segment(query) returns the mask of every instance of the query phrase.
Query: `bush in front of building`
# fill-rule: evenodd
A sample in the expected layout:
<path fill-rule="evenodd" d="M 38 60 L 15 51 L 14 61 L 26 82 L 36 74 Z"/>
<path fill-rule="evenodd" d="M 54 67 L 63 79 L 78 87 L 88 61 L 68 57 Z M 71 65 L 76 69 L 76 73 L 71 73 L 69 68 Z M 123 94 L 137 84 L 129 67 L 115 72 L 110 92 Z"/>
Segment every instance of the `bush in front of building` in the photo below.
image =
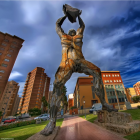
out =
<path fill-rule="evenodd" d="M 137 108 L 140 109 L 140 105 L 138 105 Z"/>
<path fill-rule="evenodd" d="M 134 103 L 138 103 L 140 99 L 140 96 L 135 96 L 133 97 L 132 98 L 132 99 Z"/>
<path fill-rule="evenodd" d="M 32 116 L 39 115 L 41 115 L 41 110 L 37 108 L 34 108 L 29 110 L 29 114 Z"/>
<path fill-rule="evenodd" d="M 23 126 L 30 125 L 31 124 L 35 124 L 37 122 L 34 120 L 30 120 L 32 121 L 25 121 L 13 123 L 12 124 L 8 124 L 0 126 L 0 131 L 12 128 Z"/>
<path fill-rule="evenodd" d="M 69 109 L 73 109 L 72 110 L 78 107 L 74 106 L 73 106 Z"/>

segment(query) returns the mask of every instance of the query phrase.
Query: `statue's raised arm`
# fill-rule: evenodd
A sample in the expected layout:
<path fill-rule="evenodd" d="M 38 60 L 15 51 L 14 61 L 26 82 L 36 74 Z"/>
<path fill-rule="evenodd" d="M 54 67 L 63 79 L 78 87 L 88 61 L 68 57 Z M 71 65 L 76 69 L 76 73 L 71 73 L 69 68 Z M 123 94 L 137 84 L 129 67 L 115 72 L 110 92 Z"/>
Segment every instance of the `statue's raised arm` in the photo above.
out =
<path fill-rule="evenodd" d="M 57 20 L 56 25 L 56 31 L 60 38 L 61 38 L 64 33 L 64 31 L 61 27 L 61 26 L 66 18 L 67 16 L 66 15 L 62 17 Z"/>
<path fill-rule="evenodd" d="M 85 29 L 85 25 L 83 21 L 79 15 L 78 18 L 80 27 L 77 29 L 77 34 L 76 32 L 77 36 L 79 34 L 83 35 L 84 29 Z"/>

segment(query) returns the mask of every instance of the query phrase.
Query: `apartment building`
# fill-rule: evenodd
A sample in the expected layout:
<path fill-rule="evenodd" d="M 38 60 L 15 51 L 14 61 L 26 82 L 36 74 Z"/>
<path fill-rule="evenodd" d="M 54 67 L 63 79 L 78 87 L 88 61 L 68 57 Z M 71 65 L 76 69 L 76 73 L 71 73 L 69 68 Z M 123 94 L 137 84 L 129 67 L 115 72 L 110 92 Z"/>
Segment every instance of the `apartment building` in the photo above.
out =
<path fill-rule="evenodd" d="M 105 97 L 105 99 L 108 104 L 115 105 L 121 105 L 125 103 L 125 99 L 127 102 L 127 98 L 125 90 L 121 76 L 119 71 L 102 71 L 101 74 L 104 87 Z M 74 92 L 74 105 L 78 107 L 79 109 L 84 107 L 87 108 L 91 108 L 91 106 L 95 103 L 100 103 L 100 101 L 96 94 L 94 93 L 92 89 L 93 87 L 92 80 L 93 82 L 93 77 L 91 76 L 87 77 L 79 77 L 77 80 L 77 81 Z M 82 102 L 85 101 L 85 104 Z"/>
<path fill-rule="evenodd" d="M 28 73 L 24 88 L 21 100 L 20 99 L 19 109 L 18 107 L 18 112 L 25 113 L 27 113 L 29 109 L 35 108 L 39 108 L 39 110 L 42 106 L 42 104 L 41 100 L 44 95 L 46 98 L 46 100 L 48 100 L 49 90 L 50 80 L 50 76 L 49 78 L 45 72 L 44 74 L 44 69 L 40 67 L 36 67 L 35 69 Z"/>
<path fill-rule="evenodd" d="M 140 81 L 137 82 L 137 83 L 133 85 L 135 92 L 136 92 L 136 96 L 139 96 L 140 94 Z"/>
<path fill-rule="evenodd" d="M 0 110 L 1 110 L 3 114 L 3 118 L 6 118 L 7 116 L 11 116 L 15 115 L 17 110 L 16 109 L 15 107 L 18 106 L 18 102 L 17 102 L 19 86 L 17 82 L 16 84 L 16 82 L 12 80 L 13 81 L 9 81 L 7 84 L 5 89 L 3 93 L 2 99 L 0 105 Z"/>
<path fill-rule="evenodd" d="M 0 32 L 0 102 L 3 94 L 3 92 L 4 90 L 9 78 L 11 72 L 13 67 L 18 54 L 20 49 L 21 49 L 22 45 L 22 44 L 24 41 L 24 40 L 14 35 L 14 36 L 11 35 L 7 33 L 4 33 Z"/>

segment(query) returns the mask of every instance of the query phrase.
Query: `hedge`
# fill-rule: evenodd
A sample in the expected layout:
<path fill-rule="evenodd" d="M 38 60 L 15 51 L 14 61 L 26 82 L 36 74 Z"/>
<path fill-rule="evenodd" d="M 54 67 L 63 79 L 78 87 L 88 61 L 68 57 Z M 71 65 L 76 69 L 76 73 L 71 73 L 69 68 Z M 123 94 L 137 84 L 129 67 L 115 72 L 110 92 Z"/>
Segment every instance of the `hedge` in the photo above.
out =
<path fill-rule="evenodd" d="M 0 131 L 3 130 L 10 129 L 8 128 L 13 128 L 17 127 L 24 126 L 32 124 L 35 124 L 36 122 L 36 120 L 32 120 L 30 121 L 23 121 L 10 124 L 0 126 Z"/>

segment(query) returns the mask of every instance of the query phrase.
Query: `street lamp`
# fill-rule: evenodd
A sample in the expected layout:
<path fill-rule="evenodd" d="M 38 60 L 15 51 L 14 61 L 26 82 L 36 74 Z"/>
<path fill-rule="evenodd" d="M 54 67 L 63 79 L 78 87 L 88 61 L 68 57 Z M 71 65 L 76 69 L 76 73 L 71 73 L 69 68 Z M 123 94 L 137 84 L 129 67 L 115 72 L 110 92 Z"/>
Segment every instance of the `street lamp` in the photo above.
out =
<path fill-rule="evenodd" d="M 84 105 L 84 109 L 85 107 L 85 100 L 83 101 Z M 85 120 L 86 118 L 86 111 L 85 113 Z"/>

